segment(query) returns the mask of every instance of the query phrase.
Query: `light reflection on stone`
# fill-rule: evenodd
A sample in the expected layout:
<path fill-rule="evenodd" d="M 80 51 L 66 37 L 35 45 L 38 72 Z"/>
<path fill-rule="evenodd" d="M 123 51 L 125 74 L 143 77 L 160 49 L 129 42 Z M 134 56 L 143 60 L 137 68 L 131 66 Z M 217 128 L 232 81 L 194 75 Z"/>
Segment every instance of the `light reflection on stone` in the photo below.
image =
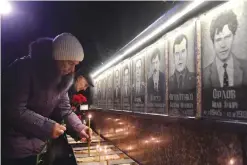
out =
<path fill-rule="evenodd" d="M 232 157 L 229 161 L 229 165 L 234 165 L 235 163 L 235 159 L 233 158 Z"/>
<path fill-rule="evenodd" d="M 145 140 L 144 143 L 148 144 L 150 142 L 147 140 Z"/>
<path fill-rule="evenodd" d="M 178 123 L 171 124 L 169 125 L 164 122 L 164 124 L 161 123 L 157 124 L 155 120 L 147 120 L 143 118 L 136 118 L 135 116 L 131 116 L 120 114 L 116 114 L 108 112 L 93 112 L 96 129 L 106 129 L 104 135 L 118 147 L 127 153 L 142 164 L 147 165 L 151 164 L 155 165 L 172 164 L 180 164 L 187 165 L 198 164 L 202 165 L 206 164 L 219 165 L 243 165 L 241 144 L 237 135 L 230 132 L 218 132 L 214 129 L 203 127 L 205 129 L 198 129 L 198 125 L 194 127 L 192 123 L 189 126 Z M 113 120 L 106 121 L 105 118 L 110 118 Z M 118 123 L 125 123 L 122 125 Z"/>

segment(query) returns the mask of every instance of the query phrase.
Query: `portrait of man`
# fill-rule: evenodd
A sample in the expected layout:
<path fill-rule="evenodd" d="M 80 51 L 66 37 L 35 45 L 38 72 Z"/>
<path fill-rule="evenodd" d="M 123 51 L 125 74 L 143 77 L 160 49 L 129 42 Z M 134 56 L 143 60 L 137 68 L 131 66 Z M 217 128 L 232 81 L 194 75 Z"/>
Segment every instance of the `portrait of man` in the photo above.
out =
<path fill-rule="evenodd" d="M 160 71 L 160 66 L 161 54 L 160 50 L 156 48 L 153 52 L 151 56 L 151 64 L 149 64 L 153 67 L 149 67 L 152 69 L 152 74 L 150 78 L 148 80 L 147 84 L 147 88 L 148 96 L 160 96 L 161 98 L 160 102 L 161 101 L 163 100 L 165 93 L 165 77 L 164 73 Z"/>
<path fill-rule="evenodd" d="M 104 78 L 102 82 L 102 90 L 101 88 L 102 92 L 102 99 L 106 99 L 106 87 L 107 83 L 106 85 L 106 79 Z"/>
<path fill-rule="evenodd" d="M 101 99 L 101 94 L 102 96 L 101 91 L 101 83 L 102 82 L 98 81 L 97 90 L 97 99 L 101 100 L 99 99 Z"/>
<path fill-rule="evenodd" d="M 142 68 L 143 66 L 142 61 L 143 60 L 140 59 L 136 60 L 135 67 L 135 85 L 134 83 L 135 91 L 135 97 L 144 96 L 145 94 L 145 87 L 142 81 L 143 79 Z"/>
<path fill-rule="evenodd" d="M 112 88 L 113 80 L 113 76 L 111 71 L 109 71 L 107 75 L 107 80 L 106 78 L 107 83 L 106 90 L 107 104 L 107 108 L 112 109 L 113 107 L 113 86 Z"/>
<path fill-rule="evenodd" d="M 120 86 L 120 73 L 118 69 L 115 71 L 115 81 L 113 82 L 115 82 L 114 97 L 114 98 L 118 98 L 119 99 L 121 95 Z"/>
<path fill-rule="evenodd" d="M 94 98 L 96 98 L 97 100 L 98 96 L 98 82 L 96 80 L 95 85 L 95 86 L 93 90 L 94 92 Z"/>
<path fill-rule="evenodd" d="M 247 61 L 238 59 L 232 51 L 232 48 L 238 26 L 238 22 L 236 14 L 232 10 L 228 10 L 220 13 L 216 18 L 212 20 L 210 27 L 210 37 L 213 45 L 215 56 L 213 62 L 206 67 L 203 71 L 203 88 L 217 88 L 222 87 L 220 88 L 231 87 L 239 87 L 243 85 L 247 85 Z"/>
<path fill-rule="evenodd" d="M 127 64 L 123 69 L 123 97 L 129 97 L 130 95 L 130 88 L 129 90 L 130 82 L 130 74 L 129 67 Z"/>
<path fill-rule="evenodd" d="M 187 37 L 183 34 L 181 34 L 176 37 L 173 44 L 173 56 L 175 68 L 174 72 L 170 78 L 169 79 L 169 90 L 172 94 L 172 92 L 180 91 L 186 91 L 196 88 L 196 80 L 195 73 L 189 71 L 187 66 L 188 50 L 188 41 Z"/>
<path fill-rule="evenodd" d="M 108 74 L 107 79 L 107 98 L 110 99 L 112 98 L 113 91 L 112 88 L 112 75 L 110 74 Z"/>

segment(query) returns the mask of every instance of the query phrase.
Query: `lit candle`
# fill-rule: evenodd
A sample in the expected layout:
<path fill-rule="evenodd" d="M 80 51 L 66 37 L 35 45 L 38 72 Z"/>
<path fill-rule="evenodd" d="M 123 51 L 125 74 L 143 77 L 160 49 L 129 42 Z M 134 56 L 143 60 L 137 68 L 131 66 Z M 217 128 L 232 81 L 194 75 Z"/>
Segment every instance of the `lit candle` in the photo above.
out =
<path fill-rule="evenodd" d="M 98 154 L 99 156 L 99 145 L 96 146 L 96 151 Z"/>
<path fill-rule="evenodd" d="M 106 161 L 107 150 L 107 146 L 105 146 L 105 151 L 104 149 L 105 154 L 104 158 Z"/>
<path fill-rule="evenodd" d="M 231 158 L 229 162 L 229 165 L 234 165 L 235 163 L 235 162 L 234 158 Z"/>
<path fill-rule="evenodd" d="M 100 135 L 100 128 L 99 131 L 99 147 L 100 145 L 100 140 L 101 142 Z"/>
<path fill-rule="evenodd" d="M 90 128 L 90 120 L 92 116 L 91 115 L 90 113 L 88 116 L 89 121 L 88 125 L 89 129 L 89 135 L 91 131 Z M 90 142 L 88 140 L 88 154 L 90 157 Z"/>
<path fill-rule="evenodd" d="M 99 151 L 99 161 L 101 161 L 101 154 L 102 148 L 100 146 Z"/>

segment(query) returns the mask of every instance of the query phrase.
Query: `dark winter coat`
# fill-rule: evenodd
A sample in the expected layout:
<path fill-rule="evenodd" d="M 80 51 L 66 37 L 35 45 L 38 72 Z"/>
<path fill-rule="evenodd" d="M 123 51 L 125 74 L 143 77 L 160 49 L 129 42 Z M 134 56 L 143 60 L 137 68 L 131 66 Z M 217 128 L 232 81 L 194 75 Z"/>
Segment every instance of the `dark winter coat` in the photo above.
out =
<path fill-rule="evenodd" d="M 71 110 L 68 94 L 68 90 L 73 83 L 73 75 L 70 75 L 62 77 L 58 74 L 55 63 L 52 59 L 51 55 L 52 49 L 52 40 L 48 39 L 44 40 L 40 40 L 32 45 L 32 50 L 29 56 L 16 60 L 13 64 L 11 64 L 3 74 L 2 79 L 2 101 L 3 137 L 3 148 L 2 153 L 5 158 L 21 158 L 38 154 L 42 149 L 45 143 L 45 141 L 51 138 L 52 130 L 55 121 L 51 119 L 52 114 L 58 114 L 63 117 L 66 123 L 72 126 L 72 127 L 76 132 L 80 132 L 85 127 L 78 118 Z"/>

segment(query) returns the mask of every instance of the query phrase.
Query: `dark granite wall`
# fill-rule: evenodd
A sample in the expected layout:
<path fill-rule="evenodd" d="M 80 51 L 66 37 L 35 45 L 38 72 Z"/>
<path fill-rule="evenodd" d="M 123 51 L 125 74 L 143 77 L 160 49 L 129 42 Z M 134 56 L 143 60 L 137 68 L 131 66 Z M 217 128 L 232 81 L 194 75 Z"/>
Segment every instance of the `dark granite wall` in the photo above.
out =
<path fill-rule="evenodd" d="M 242 165 L 246 164 L 246 143 L 245 145 L 247 127 L 244 125 L 206 120 L 186 119 L 173 118 L 165 116 L 154 116 L 121 112 L 95 110 L 90 112 L 93 116 L 92 123 L 97 132 L 100 129 L 102 135 L 107 139 L 111 141 L 119 148 L 135 160 L 141 164 L 150 165 Z"/>

